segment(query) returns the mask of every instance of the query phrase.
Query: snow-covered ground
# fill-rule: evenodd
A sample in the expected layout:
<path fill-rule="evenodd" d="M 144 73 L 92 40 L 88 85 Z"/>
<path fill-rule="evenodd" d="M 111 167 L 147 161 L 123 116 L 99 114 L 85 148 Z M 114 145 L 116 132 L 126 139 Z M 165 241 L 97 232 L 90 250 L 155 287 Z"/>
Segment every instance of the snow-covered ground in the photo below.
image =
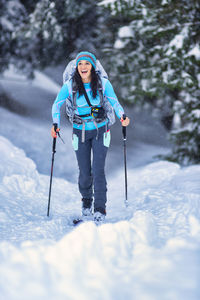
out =
<path fill-rule="evenodd" d="M 110 299 L 174 299 L 199 299 L 200 293 L 199 285 L 200 217 L 200 166 L 192 166 L 181 170 L 177 164 L 162 161 L 156 162 L 142 167 L 129 170 L 129 208 L 125 208 L 123 201 L 123 175 L 120 169 L 114 177 L 109 179 L 109 191 L 106 223 L 98 227 L 92 222 L 83 223 L 74 229 L 72 222 L 73 218 L 79 215 L 81 205 L 76 184 L 55 177 L 53 181 L 50 218 L 46 218 L 49 176 L 39 174 L 33 161 L 26 156 L 23 150 L 17 148 L 4 137 L 0 137 L 0 155 L 1 159 L 0 174 L 0 195 L 1 199 L 0 210 L 0 299 Z"/>
<path fill-rule="evenodd" d="M 113 129 L 113 142 L 107 160 L 108 198 L 106 223 L 98 227 L 92 222 L 87 222 L 73 228 L 72 219 L 80 214 L 81 202 L 76 183 L 77 171 L 75 158 L 70 141 L 71 129 L 67 127 L 62 131 L 65 144 L 58 140 L 52 189 L 50 217 L 46 217 L 47 209 L 51 155 L 51 139 L 48 132 L 51 126 L 50 107 L 55 95 L 53 91 L 45 94 L 43 89 L 32 86 L 26 82 L 9 81 L 7 78 L 0 81 L 3 88 L 11 93 L 15 87 L 14 99 L 25 106 L 27 114 L 23 117 L 1 108 L 0 147 L 0 300 L 36 299 L 81 300 L 120 300 L 124 299 L 139 300 L 200 300 L 200 290 L 199 286 L 200 270 L 200 166 L 196 165 L 181 169 L 177 164 L 164 161 L 156 161 L 152 156 L 167 151 L 164 141 L 162 128 L 143 117 L 134 115 L 135 124 L 130 127 L 128 134 L 128 209 L 124 204 L 124 181 L 122 147 L 118 132 L 121 128 L 116 125 Z M 43 76 L 39 81 L 47 82 Z M 43 110 L 37 109 L 38 105 Z M 23 97 L 19 85 L 23 91 Z"/>

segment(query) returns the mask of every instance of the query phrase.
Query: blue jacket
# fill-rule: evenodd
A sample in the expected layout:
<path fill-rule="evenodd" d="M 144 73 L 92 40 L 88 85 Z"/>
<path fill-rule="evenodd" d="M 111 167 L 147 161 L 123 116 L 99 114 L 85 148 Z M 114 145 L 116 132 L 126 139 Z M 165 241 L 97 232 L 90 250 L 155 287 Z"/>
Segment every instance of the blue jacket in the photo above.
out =
<path fill-rule="evenodd" d="M 71 80 L 68 80 L 62 87 L 56 98 L 52 107 L 52 113 L 53 123 L 57 123 L 60 128 L 60 111 L 61 107 L 67 99 L 72 99 L 72 87 Z M 103 95 L 105 96 L 112 106 L 118 118 L 120 119 L 124 113 L 124 111 L 117 98 L 117 97 L 109 80 L 105 78 L 102 78 Z M 77 93 L 77 98 L 76 102 L 77 106 L 75 113 L 79 115 L 90 114 L 91 109 L 88 104 L 86 100 L 84 95 L 79 96 Z M 97 91 L 97 97 L 94 99 L 92 96 L 92 92 L 91 88 L 90 83 L 84 83 L 85 88 L 91 104 L 96 106 L 100 104 L 100 97 Z M 85 130 L 92 130 L 96 128 L 92 121 L 85 124 Z M 83 126 L 73 123 L 73 127 L 81 130 Z M 104 126 L 107 122 L 97 123 L 98 127 Z M 90 118 L 92 117 L 87 117 Z"/>

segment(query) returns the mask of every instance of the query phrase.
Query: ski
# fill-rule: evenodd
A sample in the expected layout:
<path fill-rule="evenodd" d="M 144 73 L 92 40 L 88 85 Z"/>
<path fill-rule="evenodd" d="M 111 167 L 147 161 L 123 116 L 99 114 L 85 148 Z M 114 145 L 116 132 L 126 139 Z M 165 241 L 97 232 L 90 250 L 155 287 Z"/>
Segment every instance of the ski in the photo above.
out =
<path fill-rule="evenodd" d="M 88 217 L 79 217 L 74 219 L 73 220 L 73 226 L 77 226 L 88 221 L 93 221 L 95 225 L 96 225 L 98 226 L 103 224 L 104 223 L 106 222 L 96 222 L 92 219 L 94 218 Z"/>
<path fill-rule="evenodd" d="M 81 223 L 88 221 L 93 221 L 93 215 L 89 215 L 91 216 L 80 216 L 76 218 L 73 219 L 73 225 L 75 226 L 80 224 Z"/>
<path fill-rule="evenodd" d="M 73 225 L 75 226 L 79 224 L 84 222 L 83 219 L 79 218 L 75 218 L 77 219 L 73 219 Z"/>

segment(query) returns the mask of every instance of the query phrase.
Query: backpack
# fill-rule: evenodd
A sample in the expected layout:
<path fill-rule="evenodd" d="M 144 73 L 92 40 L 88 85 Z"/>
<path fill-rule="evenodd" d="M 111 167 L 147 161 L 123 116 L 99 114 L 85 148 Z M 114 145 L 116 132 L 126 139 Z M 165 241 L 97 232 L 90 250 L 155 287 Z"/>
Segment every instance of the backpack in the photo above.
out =
<path fill-rule="evenodd" d="M 70 90 L 70 95 L 68 99 L 66 99 L 66 112 L 69 119 L 72 124 L 73 124 L 74 120 L 76 107 L 77 107 L 76 102 L 77 88 L 73 78 L 76 68 L 76 59 L 70 61 L 66 67 L 63 73 L 63 85 L 64 83 L 68 84 L 69 92 Z M 114 110 L 110 103 L 107 99 L 103 94 L 103 89 L 102 78 L 104 78 L 108 79 L 108 76 L 98 59 L 96 62 L 96 68 L 95 70 L 98 76 L 98 88 L 100 99 L 100 103 L 101 107 L 103 107 L 105 112 L 106 118 L 108 121 L 108 125 L 109 127 L 115 123 L 115 115 Z"/>

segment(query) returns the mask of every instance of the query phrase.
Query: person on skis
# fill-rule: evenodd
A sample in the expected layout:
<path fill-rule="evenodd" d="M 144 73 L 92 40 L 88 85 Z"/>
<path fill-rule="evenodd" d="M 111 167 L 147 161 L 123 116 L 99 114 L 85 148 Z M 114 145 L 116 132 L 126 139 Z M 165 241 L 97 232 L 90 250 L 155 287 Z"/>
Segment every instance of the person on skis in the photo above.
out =
<path fill-rule="evenodd" d="M 106 118 L 105 109 L 101 107 L 100 93 L 102 92 L 104 97 L 111 105 L 115 113 L 122 123 L 122 126 L 128 126 L 130 121 L 127 116 L 125 120 L 123 119 L 124 109 L 120 104 L 110 82 L 107 78 L 101 77 L 102 91 L 99 90 L 99 76 L 96 71 L 96 66 L 97 60 L 94 54 L 86 51 L 78 53 L 75 61 L 76 67 L 72 78 L 65 82 L 53 103 L 52 110 L 53 125 L 56 124 L 58 129 L 56 131 L 60 131 L 60 110 L 65 101 L 67 105 L 73 106 L 73 97 L 76 97 L 76 102 L 75 111 L 73 115 L 73 127 L 72 144 L 75 151 L 79 169 L 79 174 L 78 185 L 80 193 L 82 197 L 82 216 L 93 216 L 95 223 L 103 222 L 106 215 L 107 189 L 107 184 L 105 174 L 105 161 L 110 142 L 111 137 L 108 118 Z M 58 136 L 53 126 L 51 129 L 51 134 L 54 139 Z"/>

